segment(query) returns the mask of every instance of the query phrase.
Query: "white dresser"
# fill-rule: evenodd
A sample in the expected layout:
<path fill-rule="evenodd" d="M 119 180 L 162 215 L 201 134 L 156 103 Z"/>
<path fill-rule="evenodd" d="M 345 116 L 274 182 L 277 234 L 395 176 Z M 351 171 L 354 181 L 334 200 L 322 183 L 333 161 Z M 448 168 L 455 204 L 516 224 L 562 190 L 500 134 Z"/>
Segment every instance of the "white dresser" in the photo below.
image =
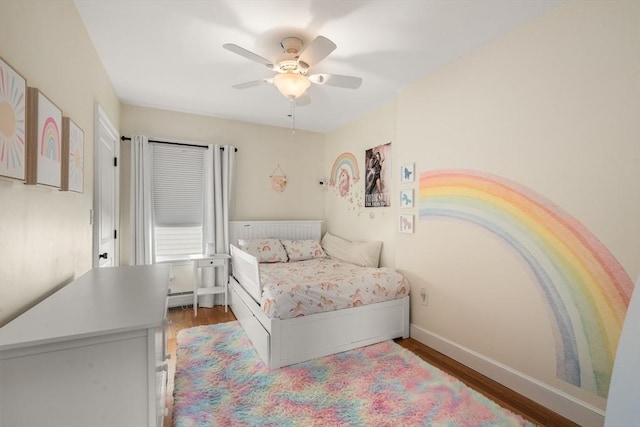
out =
<path fill-rule="evenodd" d="M 166 355 L 166 311 L 170 267 L 166 265 L 128 267 L 110 267 L 91 270 L 0 329 L 0 427 L 31 427 L 38 426 L 61 427 L 161 427 L 165 410 L 165 397 L 167 374 Z"/>

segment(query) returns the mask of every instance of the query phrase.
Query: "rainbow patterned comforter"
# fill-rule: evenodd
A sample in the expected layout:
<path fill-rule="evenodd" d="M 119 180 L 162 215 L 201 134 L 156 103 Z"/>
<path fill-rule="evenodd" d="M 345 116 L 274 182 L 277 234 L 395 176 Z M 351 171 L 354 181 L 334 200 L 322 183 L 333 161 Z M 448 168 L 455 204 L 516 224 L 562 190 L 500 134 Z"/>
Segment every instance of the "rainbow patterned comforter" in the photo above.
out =
<path fill-rule="evenodd" d="M 270 317 L 284 319 L 375 303 L 401 298 L 409 294 L 410 286 L 406 279 L 399 273 L 386 267 L 378 268 L 362 267 L 327 257 L 303 261 L 280 263 L 260 263 L 260 275 L 263 288 L 261 303 L 262 310 Z"/>

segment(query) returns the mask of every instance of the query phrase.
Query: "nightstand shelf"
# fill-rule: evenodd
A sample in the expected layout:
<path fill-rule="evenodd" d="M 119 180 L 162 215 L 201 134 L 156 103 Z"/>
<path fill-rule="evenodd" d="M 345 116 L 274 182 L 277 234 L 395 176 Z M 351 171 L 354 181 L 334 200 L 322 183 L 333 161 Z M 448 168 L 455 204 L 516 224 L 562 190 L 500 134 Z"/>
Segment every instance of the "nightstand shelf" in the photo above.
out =
<path fill-rule="evenodd" d="M 228 278 L 229 280 L 228 264 L 231 255 L 225 254 L 214 254 L 210 255 L 197 254 L 189 256 L 193 263 L 193 300 L 194 316 L 197 316 L 198 298 L 203 295 L 207 295 L 224 294 L 225 313 L 228 309 Z M 222 268 L 223 274 L 223 284 L 212 287 L 200 287 L 201 281 L 201 271 L 206 268 L 212 268 L 215 272 L 217 268 Z"/>

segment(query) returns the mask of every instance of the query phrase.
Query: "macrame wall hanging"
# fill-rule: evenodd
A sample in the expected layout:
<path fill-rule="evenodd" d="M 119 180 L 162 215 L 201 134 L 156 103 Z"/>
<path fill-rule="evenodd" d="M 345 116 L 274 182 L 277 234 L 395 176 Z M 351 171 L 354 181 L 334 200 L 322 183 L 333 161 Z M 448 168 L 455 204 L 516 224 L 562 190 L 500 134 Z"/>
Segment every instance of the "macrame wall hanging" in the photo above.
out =
<path fill-rule="evenodd" d="M 286 187 L 287 183 L 287 178 L 285 172 L 281 168 L 279 163 L 276 168 L 270 176 L 271 184 L 273 190 L 279 193 L 284 191 Z"/>

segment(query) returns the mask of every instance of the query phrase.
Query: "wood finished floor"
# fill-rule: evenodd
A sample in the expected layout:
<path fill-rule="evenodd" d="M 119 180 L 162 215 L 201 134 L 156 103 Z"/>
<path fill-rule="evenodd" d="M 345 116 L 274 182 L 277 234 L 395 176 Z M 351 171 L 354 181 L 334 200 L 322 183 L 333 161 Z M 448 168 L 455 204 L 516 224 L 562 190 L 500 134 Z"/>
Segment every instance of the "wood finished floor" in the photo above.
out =
<path fill-rule="evenodd" d="M 518 414 L 540 426 L 566 427 L 579 425 L 522 396 L 477 372 L 430 348 L 410 338 L 395 340 L 398 344 L 413 352 L 428 363 L 456 377 L 466 384 L 502 406 Z M 172 321 L 168 331 L 168 350 L 171 355 L 169 362 L 169 377 L 167 393 L 167 401 L 168 415 L 164 421 L 164 427 L 172 427 L 173 397 L 176 356 L 176 337 L 179 330 L 196 326 L 226 322 L 236 320 L 231 311 L 225 312 L 223 306 L 217 306 L 213 308 L 198 308 L 198 317 L 194 317 L 192 308 L 177 308 L 169 310 L 168 318 Z"/>

